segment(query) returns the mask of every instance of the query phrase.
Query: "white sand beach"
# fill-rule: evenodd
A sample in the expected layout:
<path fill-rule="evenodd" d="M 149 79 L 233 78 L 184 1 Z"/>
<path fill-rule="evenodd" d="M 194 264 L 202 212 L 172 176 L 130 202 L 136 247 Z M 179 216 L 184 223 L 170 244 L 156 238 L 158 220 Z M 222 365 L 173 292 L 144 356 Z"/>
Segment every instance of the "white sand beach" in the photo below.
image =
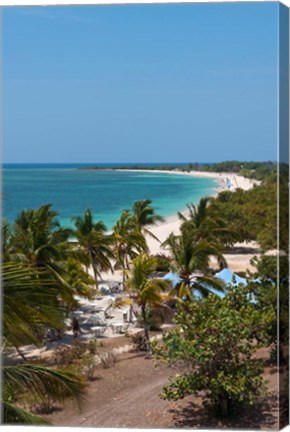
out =
<path fill-rule="evenodd" d="M 258 181 L 242 177 L 234 173 L 217 173 L 193 171 L 189 172 L 153 170 L 152 171 L 146 170 L 137 170 L 139 171 L 164 173 L 178 175 L 184 175 L 196 177 L 205 177 L 212 178 L 217 180 L 217 187 L 214 191 L 213 196 L 216 196 L 220 192 L 228 189 L 227 182 L 228 178 L 231 186 L 229 190 L 233 191 L 239 188 L 244 190 L 248 190 L 253 187 L 254 184 L 259 184 Z M 165 252 L 161 245 L 171 233 L 177 234 L 179 233 L 180 221 L 177 215 L 175 215 L 168 218 L 163 222 L 151 227 L 150 230 L 160 241 L 159 243 L 151 237 L 147 236 L 147 241 L 151 255 Z M 186 214 L 186 209 L 179 209 L 185 214 Z M 130 171 L 137 171 L 135 170 L 127 170 Z"/>
<path fill-rule="evenodd" d="M 163 170 L 129 169 L 116 169 L 115 171 L 137 172 L 169 174 L 178 175 L 183 175 L 195 177 L 211 178 L 216 179 L 219 183 L 219 187 L 217 187 L 218 192 L 227 189 L 227 179 L 229 179 L 231 185 L 230 190 L 233 191 L 239 188 L 246 190 L 250 189 L 255 184 L 259 184 L 259 181 L 251 179 L 249 179 L 235 173 L 222 172 L 220 173 L 206 172 L 198 171 L 182 172 L 178 170 Z"/>
<path fill-rule="evenodd" d="M 213 192 L 213 196 L 215 196 L 220 192 L 228 189 L 227 182 L 229 178 L 231 186 L 230 190 L 233 191 L 239 188 L 244 190 L 248 190 L 253 187 L 254 184 L 259 184 L 259 181 L 245 178 L 234 173 L 218 173 L 191 171 L 191 172 L 170 171 L 158 170 L 133 170 L 126 169 L 126 171 L 137 171 L 159 173 L 164 173 L 178 175 L 189 175 L 195 177 L 209 177 L 217 180 L 217 188 Z M 180 221 L 177 214 L 167 218 L 164 222 L 149 227 L 150 231 L 160 240 L 159 242 L 153 238 L 147 235 L 146 238 L 149 248 L 150 254 L 166 254 L 166 250 L 161 245 L 171 233 L 178 235 L 180 226 Z M 260 253 L 258 243 L 252 242 L 251 243 L 239 244 L 237 246 L 239 250 L 234 253 L 225 254 L 225 256 L 229 269 L 233 271 L 239 271 L 254 270 L 250 263 L 252 257 Z M 115 271 L 114 274 L 110 273 L 103 273 L 102 276 L 104 282 L 104 286 L 122 281 L 122 276 L 121 271 Z M 213 257 L 211 264 L 213 268 L 217 268 L 217 263 Z M 181 209 L 185 215 L 187 210 Z"/>

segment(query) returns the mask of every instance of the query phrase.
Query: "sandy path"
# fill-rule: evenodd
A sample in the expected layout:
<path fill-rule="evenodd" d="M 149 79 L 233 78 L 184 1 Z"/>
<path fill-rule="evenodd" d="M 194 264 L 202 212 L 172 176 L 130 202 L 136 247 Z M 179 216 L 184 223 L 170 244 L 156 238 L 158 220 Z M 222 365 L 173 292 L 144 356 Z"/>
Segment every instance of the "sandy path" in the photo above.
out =
<path fill-rule="evenodd" d="M 155 368 L 153 360 L 146 360 L 142 355 L 134 353 L 120 355 L 120 360 L 111 369 L 98 369 L 95 380 L 89 384 L 87 395 L 88 399 L 81 412 L 75 406 L 69 403 L 63 411 L 56 412 L 45 417 L 56 426 L 63 426 L 131 428 L 222 428 L 259 429 L 268 430 L 277 428 L 277 401 L 273 394 L 277 388 L 277 373 L 271 368 L 265 368 L 265 376 L 269 381 L 268 388 L 272 394 L 269 398 L 262 398 L 251 408 L 246 409 L 238 416 L 226 420 L 216 419 L 208 415 L 201 406 L 202 398 L 190 396 L 178 401 L 164 401 L 159 396 L 163 386 L 168 382 L 170 371 L 164 364 Z"/>
<path fill-rule="evenodd" d="M 136 426 L 145 427 L 149 427 L 156 418 L 156 413 L 152 417 L 152 414 L 158 405 L 158 415 L 160 412 L 160 405 L 168 406 L 168 402 L 162 401 L 160 402 L 158 395 L 160 392 L 162 387 L 166 382 L 166 378 L 154 376 L 152 381 L 140 382 L 140 381 L 133 383 L 132 388 L 116 394 L 113 400 L 109 400 L 100 406 L 94 408 L 81 423 L 81 425 L 86 426 L 115 427 L 132 427 Z"/>
<path fill-rule="evenodd" d="M 66 410 L 61 412 L 50 415 L 48 418 L 54 425 L 108 427 L 150 427 L 158 418 L 158 423 L 160 423 L 162 412 L 166 411 L 173 406 L 174 402 L 164 401 L 158 397 L 163 386 L 167 381 L 169 374 L 168 368 L 163 367 L 155 367 L 153 361 L 144 359 L 144 356 L 137 354 L 132 353 L 122 356 L 121 360 L 114 366 L 109 369 L 100 369 L 97 374 L 98 378 L 94 382 L 90 383 L 87 394 L 89 399 L 81 412 L 70 407 L 69 409 L 70 415 L 68 416 Z M 163 427 L 169 419 L 165 417 Z"/>

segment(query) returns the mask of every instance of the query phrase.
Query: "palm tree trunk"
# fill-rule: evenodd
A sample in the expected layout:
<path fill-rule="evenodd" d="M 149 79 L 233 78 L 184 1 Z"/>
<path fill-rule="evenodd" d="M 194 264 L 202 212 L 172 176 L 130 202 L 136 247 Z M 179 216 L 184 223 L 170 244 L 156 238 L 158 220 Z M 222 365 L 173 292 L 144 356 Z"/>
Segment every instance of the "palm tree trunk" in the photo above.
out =
<path fill-rule="evenodd" d="M 125 255 L 123 255 L 121 264 L 122 270 L 122 275 L 123 287 L 125 287 L 126 277 L 126 259 Z"/>
<path fill-rule="evenodd" d="M 220 405 L 221 412 L 223 416 L 228 416 L 229 412 L 228 405 L 228 399 L 226 397 L 222 396 L 221 396 L 219 401 Z"/>
<path fill-rule="evenodd" d="M 129 261 L 128 256 L 126 253 L 125 256 L 126 269 L 129 270 Z"/>
<path fill-rule="evenodd" d="M 96 289 L 98 292 L 98 275 L 95 261 L 93 257 L 92 258 L 92 266 L 94 274 Z"/>
<path fill-rule="evenodd" d="M 124 266 L 123 268 L 122 275 L 123 287 L 125 287 L 126 277 L 126 272 Z"/>
<path fill-rule="evenodd" d="M 129 311 L 129 322 L 132 323 L 133 321 L 133 306 L 131 303 Z"/>
<path fill-rule="evenodd" d="M 146 313 L 146 309 L 145 305 L 142 305 L 141 308 L 141 312 L 144 325 L 144 335 L 146 340 L 147 354 L 147 355 L 151 355 L 151 346 L 150 342 L 149 329 L 147 321 Z"/>
<path fill-rule="evenodd" d="M 27 360 L 25 356 L 22 352 L 18 347 L 15 347 L 17 352 L 22 359 L 26 362 L 27 362 Z"/>

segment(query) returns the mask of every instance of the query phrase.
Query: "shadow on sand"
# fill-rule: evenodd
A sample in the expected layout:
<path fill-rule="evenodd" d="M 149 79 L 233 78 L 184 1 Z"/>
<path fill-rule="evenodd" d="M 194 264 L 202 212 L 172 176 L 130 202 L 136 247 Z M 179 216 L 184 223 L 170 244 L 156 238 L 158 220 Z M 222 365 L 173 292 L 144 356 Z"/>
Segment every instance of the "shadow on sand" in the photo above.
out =
<path fill-rule="evenodd" d="M 171 410 L 175 427 L 180 428 L 192 428 L 207 429 L 211 428 L 226 429 L 266 429 L 268 430 L 277 429 L 278 425 L 278 404 L 276 396 L 272 396 L 258 401 L 251 407 L 243 410 L 237 415 L 230 418 L 214 418 L 202 407 L 190 401 L 187 406 Z"/>

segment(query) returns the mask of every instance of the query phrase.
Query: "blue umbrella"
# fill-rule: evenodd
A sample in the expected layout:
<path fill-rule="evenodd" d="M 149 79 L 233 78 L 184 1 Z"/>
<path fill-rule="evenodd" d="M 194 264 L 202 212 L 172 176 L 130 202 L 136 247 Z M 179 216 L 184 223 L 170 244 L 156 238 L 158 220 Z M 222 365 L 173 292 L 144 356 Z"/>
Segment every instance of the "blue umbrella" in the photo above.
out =
<path fill-rule="evenodd" d="M 223 270 L 215 274 L 214 277 L 223 280 L 224 282 L 233 286 L 236 286 L 241 284 L 244 286 L 248 285 L 247 284 L 247 280 L 237 275 L 233 272 L 227 268 L 224 268 Z"/>
<path fill-rule="evenodd" d="M 173 287 L 175 287 L 178 283 L 182 282 L 182 279 L 177 274 L 173 272 L 170 272 L 163 277 L 162 278 L 163 280 L 167 280 L 171 281 Z"/>

